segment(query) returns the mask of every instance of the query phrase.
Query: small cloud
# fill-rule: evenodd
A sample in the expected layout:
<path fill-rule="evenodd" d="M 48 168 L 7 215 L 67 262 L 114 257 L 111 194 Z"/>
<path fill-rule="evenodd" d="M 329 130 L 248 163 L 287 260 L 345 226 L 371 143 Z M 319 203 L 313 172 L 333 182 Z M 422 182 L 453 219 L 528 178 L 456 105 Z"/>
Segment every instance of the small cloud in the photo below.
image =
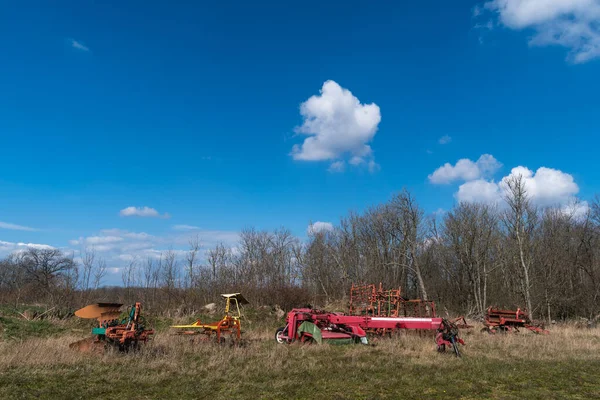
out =
<path fill-rule="evenodd" d="M 439 144 L 444 145 L 449 143 L 453 140 L 452 139 L 449 135 L 443 135 L 438 141 Z"/>
<path fill-rule="evenodd" d="M 327 222 L 317 221 L 317 222 L 310 224 L 307 229 L 307 233 L 310 234 L 315 234 L 321 232 L 329 231 L 333 231 L 334 229 L 333 224 L 329 222 Z"/>
<path fill-rule="evenodd" d="M 161 215 L 156 209 L 144 206 L 145 207 L 137 207 L 131 206 L 125 208 L 120 211 L 119 215 L 122 217 L 129 217 L 133 216 L 142 217 L 167 218 L 170 218 L 170 215 L 167 213 Z"/>
<path fill-rule="evenodd" d="M 175 225 L 171 228 L 174 230 L 181 231 L 187 231 L 200 230 L 200 227 L 189 225 L 181 224 L 179 225 Z"/>
<path fill-rule="evenodd" d="M 343 161 L 335 161 L 337 162 L 333 162 L 328 169 L 329 172 L 335 173 L 339 173 L 344 171 L 345 169 L 345 162 Z"/>
<path fill-rule="evenodd" d="M 28 243 L 23 243 L 19 242 L 21 243 L 17 243 L 17 246 L 22 247 L 32 248 L 40 250 L 51 250 L 55 249 L 55 247 L 48 245 L 44 244 Z"/>
<path fill-rule="evenodd" d="M 16 230 L 27 231 L 37 231 L 38 229 L 33 228 L 25 226 L 15 224 L 11 223 L 3 222 L 0 221 L 0 229 Z"/>
<path fill-rule="evenodd" d="M 70 40 L 71 47 L 81 51 L 88 52 L 90 51 L 89 47 L 86 46 L 81 42 L 74 39 L 70 39 L 69 42 Z"/>
<path fill-rule="evenodd" d="M 427 177 L 432 184 L 448 184 L 456 180 L 471 181 L 492 175 L 503 165 L 491 155 L 487 154 L 483 154 L 476 162 L 469 159 L 461 159 L 454 165 L 447 163 L 437 169 Z"/>

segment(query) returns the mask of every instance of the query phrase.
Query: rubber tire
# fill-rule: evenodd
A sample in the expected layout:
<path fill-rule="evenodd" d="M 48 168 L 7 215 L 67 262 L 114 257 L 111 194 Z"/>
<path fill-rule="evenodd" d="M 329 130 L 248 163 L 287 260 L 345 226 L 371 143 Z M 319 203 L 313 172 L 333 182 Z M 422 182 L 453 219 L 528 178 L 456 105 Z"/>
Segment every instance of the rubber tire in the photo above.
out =
<path fill-rule="evenodd" d="M 285 327 L 281 327 L 277 329 L 275 333 L 275 340 L 277 344 L 285 344 L 286 342 L 286 340 L 282 339 L 279 335 L 285 331 Z"/>

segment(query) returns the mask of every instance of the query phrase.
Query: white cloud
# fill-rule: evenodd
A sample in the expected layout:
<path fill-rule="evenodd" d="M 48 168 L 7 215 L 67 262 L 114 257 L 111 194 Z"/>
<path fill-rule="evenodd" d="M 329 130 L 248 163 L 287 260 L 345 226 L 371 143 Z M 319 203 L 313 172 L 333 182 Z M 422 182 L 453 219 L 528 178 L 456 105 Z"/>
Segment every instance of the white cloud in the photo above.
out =
<path fill-rule="evenodd" d="M 111 236 L 91 236 L 93 237 L 88 237 L 85 239 L 86 243 L 90 245 L 103 244 L 108 244 L 123 241 L 123 237 Z"/>
<path fill-rule="evenodd" d="M 0 254 L 7 254 L 15 252 L 20 252 L 24 251 L 28 248 L 33 248 L 43 250 L 48 250 L 55 249 L 55 247 L 46 244 L 30 243 L 19 242 L 17 243 L 9 242 L 0 240 Z"/>
<path fill-rule="evenodd" d="M 449 135 L 443 135 L 438 141 L 439 144 L 444 145 L 449 143 L 453 140 L 452 139 Z"/>
<path fill-rule="evenodd" d="M 301 145 L 294 145 L 291 154 L 295 160 L 312 161 L 318 161 L 331 160 L 334 164 L 349 157 L 352 165 L 358 165 L 358 159 L 365 161 L 373 159 L 372 150 L 369 144 L 376 134 L 381 118 L 380 109 L 375 103 L 363 104 L 348 90 L 331 80 L 327 80 L 323 85 L 319 95 L 314 95 L 301 104 L 300 111 L 304 120 L 302 125 L 296 129 L 296 132 L 308 136 Z"/>
<path fill-rule="evenodd" d="M 507 182 L 511 177 L 522 176 L 525 182 L 525 187 L 529 196 L 537 203 L 541 205 L 546 205 L 565 204 L 572 200 L 573 196 L 577 194 L 579 190 L 578 186 L 571 175 L 556 169 L 541 167 L 534 173 L 526 167 L 519 166 L 512 169 L 510 175 L 504 177 L 500 183 L 500 187 L 505 187 Z"/>
<path fill-rule="evenodd" d="M 142 207 L 137 207 L 132 206 L 124 208 L 119 212 L 120 216 L 125 217 L 135 216 L 142 217 L 170 218 L 170 214 L 166 213 L 162 215 L 155 209 L 146 206 Z"/>
<path fill-rule="evenodd" d="M 334 173 L 339 172 L 343 172 L 345 169 L 345 165 L 346 165 L 344 161 L 336 161 L 332 163 L 328 169 L 329 172 L 333 172 Z"/>
<path fill-rule="evenodd" d="M 565 214 L 576 220 L 581 220 L 585 218 L 588 213 L 590 209 L 588 201 L 575 201 L 575 200 L 568 203 L 562 206 L 561 211 Z"/>
<path fill-rule="evenodd" d="M 487 181 L 483 179 L 476 180 L 470 181 L 459 186 L 459 191 L 455 194 L 455 198 L 460 202 L 472 202 L 495 203 L 501 200 L 501 193 L 497 183 Z"/>
<path fill-rule="evenodd" d="M 200 228 L 200 227 L 189 225 L 182 224 L 180 225 L 175 225 L 171 228 L 174 230 L 181 231 L 188 231 L 199 230 Z"/>
<path fill-rule="evenodd" d="M 317 222 L 310 224 L 307 229 L 307 233 L 310 234 L 315 234 L 321 232 L 329 231 L 333 231 L 334 229 L 333 224 L 329 222 L 327 222 L 317 221 Z"/>
<path fill-rule="evenodd" d="M 11 223 L 3 222 L 0 221 L 0 229 L 18 230 L 25 231 L 37 231 L 37 229 L 25 226 L 15 224 Z"/>
<path fill-rule="evenodd" d="M 529 42 L 533 46 L 559 45 L 570 50 L 568 59 L 576 63 L 581 63 L 600 56 L 600 0 L 493 0 L 485 2 L 483 8 L 476 7 L 475 17 L 481 17 L 488 14 L 482 10 L 490 12 L 505 26 L 511 29 L 531 29 L 534 33 Z"/>
<path fill-rule="evenodd" d="M 491 175 L 497 171 L 502 165 L 492 155 L 484 154 L 475 162 L 468 159 L 460 159 L 454 166 L 449 163 L 447 163 L 437 169 L 427 177 L 432 184 L 447 184 L 457 180 L 469 181 L 474 180 Z"/>
<path fill-rule="evenodd" d="M 89 47 L 85 46 L 82 42 L 72 39 L 70 39 L 71 46 L 76 49 L 81 51 L 88 52 L 90 51 Z"/>
<path fill-rule="evenodd" d="M 519 166 L 512 169 L 510 174 L 502 178 L 499 183 L 482 179 L 473 180 L 460 185 L 459 189 L 455 196 L 458 201 L 472 202 L 499 203 L 507 193 L 507 183 L 511 178 L 519 176 L 523 178 L 527 194 L 534 204 L 541 206 L 565 206 L 565 212 L 572 210 L 577 213 L 585 212 L 588 206 L 585 202 L 577 203 L 576 198 L 579 188 L 572 175 L 556 169 L 541 167 L 535 172 L 523 166 Z"/>

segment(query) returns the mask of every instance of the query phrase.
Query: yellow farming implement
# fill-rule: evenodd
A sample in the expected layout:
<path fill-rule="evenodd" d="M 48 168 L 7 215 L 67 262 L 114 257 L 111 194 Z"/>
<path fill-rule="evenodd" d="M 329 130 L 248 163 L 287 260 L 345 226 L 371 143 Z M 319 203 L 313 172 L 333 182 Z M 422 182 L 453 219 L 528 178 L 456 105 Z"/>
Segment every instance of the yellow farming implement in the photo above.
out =
<path fill-rule="evenodd" d="M 202 323 L 200 319 L 192 324 L 186 325 L 175 325 L 170 327 L 179 329 L 179 334 L 188 335 L 194 335 L 201 334 L 206 335 L 206 339 L 211 339 L 215 334 L 217 343 L 222 343 L 225 341 L 224 334 L 229 333 L 230 337 L 235 341 L 239 341 L 241 337 L 241 326 L 240 319 L 241 315 L 239 306 L 249 303 L 240 293 L 220 295 L 225 298 L 225 315 L 221 320 L 211 323 Z"/>

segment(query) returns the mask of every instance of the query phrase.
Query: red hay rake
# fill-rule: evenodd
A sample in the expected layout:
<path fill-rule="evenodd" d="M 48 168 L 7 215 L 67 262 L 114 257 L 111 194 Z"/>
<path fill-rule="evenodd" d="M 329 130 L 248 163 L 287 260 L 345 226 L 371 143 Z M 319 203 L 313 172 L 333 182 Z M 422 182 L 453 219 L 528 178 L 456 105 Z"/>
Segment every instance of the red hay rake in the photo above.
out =
<path fill-rule="evenodd" d="M 546 334 L 550 333 L 540 324 L 533 324 L 527 312 L 518 308 L 515 310 L 505 310 L 493 307 L 488 307 L 484 322 L 485 327 L 481 331 L 493 334 L 500 332 L 506 333 L 513 332 L 520 332 L 519 328 L 523 328 L 531 331 L 537 334 L 541 333 Z"/>

